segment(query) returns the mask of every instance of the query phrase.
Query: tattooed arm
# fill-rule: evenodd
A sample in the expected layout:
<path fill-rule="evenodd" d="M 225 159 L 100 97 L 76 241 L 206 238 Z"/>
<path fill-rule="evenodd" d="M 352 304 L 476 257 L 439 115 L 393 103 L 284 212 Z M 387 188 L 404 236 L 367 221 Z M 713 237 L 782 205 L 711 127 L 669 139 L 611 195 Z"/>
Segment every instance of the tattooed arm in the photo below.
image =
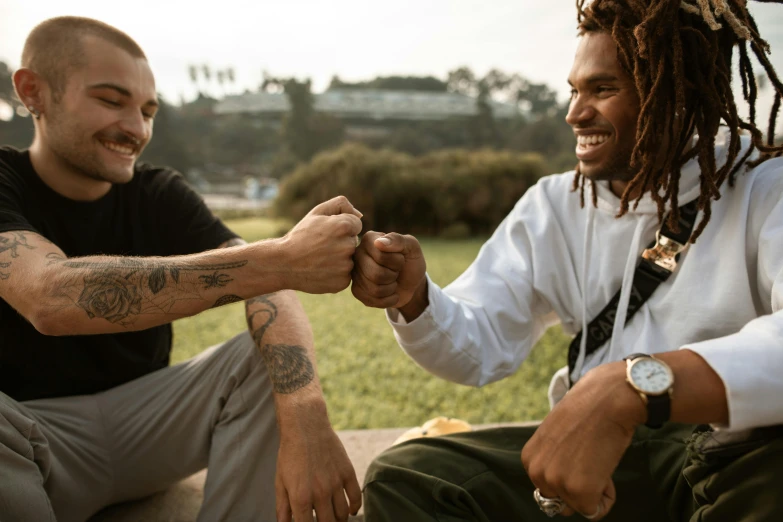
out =
<path fill-rule="evenodd" d="M 274 391 L 277 418 L 281 437 L 276 482 L 276 502 L 279 520 L 285 521 L 310 519 L 314 508 L 319 520 L 346 520 L 349 513 L 355 514 L 361 506 L 361 491 L 353 467 L 341 442 L 330 423 L 325 402 L 316 371 L 313 333 L 307 317 L 294 291 L 287 290 L 246 300 L 246 314 L 249 331 L 264 360 Z M 224 246 L 238 245 L 242 240 L 233 240 Z"/>
<path fill-rule="evenodd" d="M 67 258 L 57 246 L 35 233 L 23 231 L 0 233 L 0 296 L 31 322 L 42 333 L 50 335 L 65 335 L 105 333 L 144 329 L 197 313 L 203 310 L 283 288 L 285 284 L 280 272 L 275 240 L 191 255 L 161 258 L 151 257 L 120 257 L 98 256 Z"/>
<path fill-rule="evenodd" d="M 46 335 L 69 335 L 107 333 L 146 329 L 214 307 L 287 288 L 314 293 L 338 292 L 349 285 L 357 234 L 361 231 L 360 213 L 343 197 L 336 197 L 315 207 L 284 237 L 185 256 L 159 257 L 121 257 L 97 256 L 66 258 L 61 249 L 40 235 L 26 230 L 0 233 L 0 296 Z"/>
<path fill-rule="evenodd" d="M 280 429 L 280 443 L 276 481 L 276 493 L 277 521 L 310 520 L 315 509 L 318 520 L 347 520 L 349 513 L 355 514 L 361 506 L 361 491 L 354 469 L 340 440 L 331 426 L 315 366 L 313 335 L 309 322 L 295 292 L 282 291 L 274 294 L 252 298 L 246 302 L 247 320 L 251 334 L 264 359 L 273 386 L 278 424 Z"/>

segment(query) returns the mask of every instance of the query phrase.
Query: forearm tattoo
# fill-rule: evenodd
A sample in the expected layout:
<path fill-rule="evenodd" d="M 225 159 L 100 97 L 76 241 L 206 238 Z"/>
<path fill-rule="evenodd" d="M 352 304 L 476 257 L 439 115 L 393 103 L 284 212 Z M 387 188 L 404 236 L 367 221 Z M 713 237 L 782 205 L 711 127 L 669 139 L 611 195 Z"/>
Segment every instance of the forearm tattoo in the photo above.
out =
<path fill-rule="evenodd" d="M 202 291 L 217 286 L 224 286 L 233 279 L 227 272 L 243 267 L 248 261 L 225 263 L 188 263 L 168 261 L 164 258 L 149 259 L 128 257 L 112 258 L 102 261 L 87 261 L 76 259 L 59 259 L 56 254 L 49 256 L 49 264 L 56 264 L 73 270 L 69 273 L 62 273 L 51 293 L 57 303 L 71 302 L 84 311 L 90 319 L 100 318 L 128 328 L 143 314 L 170 314 L 181 315 L 175 310 L 175 306 L 186 301 L 204 301 Z M 203 276 L 218 282 L 205 286 Z M 220 298 L 220 304 L 227 304 L 224 298 Z M 59 309 L 67 307 L 63 304 Z"/>
<path fill-rule="evenodd" d="M 236 295 L 231 294 L 220 297 L 211 308 L 215 308 L 234 303 L 238 302 L 243 301 L 243 298 Z"/>
<path fill-rule="evenodd" d="M 315 371 L 306 349 L 301 345 L 278 344 L 264 343 L 264 337 L 267 331 L 277 318 L 278 308 L 270 299 L 274 294 L 254 298 L 247 301 L 247 319 L 249 331 L 265 362 L 273 385 L 274 392 L 281 394 L 290 394 L 308 385 L 315 378 Z"/>
<path fill-rule="evenodd" d="M 204 289 L 207 289 L 217 287 L 223 287 L 233 280 L 228 274 L 222 273 L 216 271 L 212 274 L 199 276 L 199 280 L 204 284 Z"/>
<path fill-rule="evenodd" d="M 5 235 L 0 235 L 0 280 L 7 280 L 10 276 L 10 271 L 5 271 L 11 267 L 13 260 L 19 257 L 19 250 L 22 249 L 32 250 L 36 248 L 28 244 L 27 232 L 12 232 Z"/>
<path fill-rule="evenodd" d="M 132 326 L 142 314 L 170 314 L 179 317 L 193 313 L 184 311 L 180 306 L 188 301 L 203 301 L 214 298 L 214 293 L 205 294 L 206 290 L 225 287 L 234 280 L 233 271 L 246 266 L 248 261 L 242 260 L 229 263 L 187 262 L 162 258 L 110 257 L 68 258 L 58 251 L 45 253 L 46 265 L 56 267 L 55 275 L 47 286 L 49 294 L 44 305 L 52 314 L 75 307 L 81 309 L 91 319 L 102 319 L 126 327 Z M 55 244 L 34 232 L 17 231 L 0 234 L 0 283 L 12 276 L 13 263 L 26 263 L 22 252 Z M 243 300 L 238 295 L 230 294 L 218 298 L 213 307 L 220 306 Z"/>

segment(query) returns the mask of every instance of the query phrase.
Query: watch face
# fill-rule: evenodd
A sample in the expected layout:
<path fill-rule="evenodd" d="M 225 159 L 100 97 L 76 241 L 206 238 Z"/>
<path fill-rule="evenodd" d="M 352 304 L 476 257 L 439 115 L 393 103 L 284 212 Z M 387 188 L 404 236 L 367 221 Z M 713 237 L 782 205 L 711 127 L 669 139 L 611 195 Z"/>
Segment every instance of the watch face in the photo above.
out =
<path fill-rule="evenodd" d="M 673 376 L 668 367 L 664 363 L 652 358 L 645 357 L 634 360 L 628 372 L 628 375 L 633 385 L 643 392 L 652 395 L 659 395 L 664 393 L 673 385 Z"/>

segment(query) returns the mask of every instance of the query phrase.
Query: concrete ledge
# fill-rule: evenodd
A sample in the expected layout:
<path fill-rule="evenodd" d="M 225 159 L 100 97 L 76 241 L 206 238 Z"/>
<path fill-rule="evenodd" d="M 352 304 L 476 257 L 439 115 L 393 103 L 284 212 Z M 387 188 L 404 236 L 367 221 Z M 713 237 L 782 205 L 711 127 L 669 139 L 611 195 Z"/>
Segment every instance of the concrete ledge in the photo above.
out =
<path fill-rule="evenodd" d="M 91 518 L 89 522 L 192 522 L 196 520 L 197 514 L 203 499 L 203 487 L 207 471 L 202 471 L 175 485 L 165 491 L 141 500 L 120 504 L 106 508 Z M 338 433 L 355 468 L 359 482 L 363 484 L 366 470 L 373 459 L 392 444 L 407 428 L 393 428 L 369 430 L 345 430 Z M 537 422 L 493 424 L 474 426 L 475 430 L 503 426 L 535 426 Z M 362 522 L 364 518 L 361 512 L 355 517 L 350 517 L 351 522 Z"/>

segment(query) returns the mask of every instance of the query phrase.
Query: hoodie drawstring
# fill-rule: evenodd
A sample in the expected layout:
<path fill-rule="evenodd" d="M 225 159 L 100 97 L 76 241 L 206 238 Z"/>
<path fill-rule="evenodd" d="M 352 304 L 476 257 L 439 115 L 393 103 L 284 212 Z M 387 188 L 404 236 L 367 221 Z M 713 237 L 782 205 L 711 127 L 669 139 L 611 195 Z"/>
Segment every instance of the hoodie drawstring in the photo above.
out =
<path fill-rule="evenodd" d="M 581 269 L 581 277 L 582 313 L 582 331 L 586 333 L 588 324 L 587 309 L 587 288 L 588 270 L 590 263 L 592 240 L 591 240 L 595 209 L 592 204 L 585 205 L 587 213 L 585 225 L 583 252 L 583 261 Z M 572 382 L 576 382 L 579 378 L 584 364 L 586 353 L 586 344 L 587 336 L 583 335 L 580 342 L 579 355 L 574 366 L 573 372 L 571 376 Z M 593 186 L 590 190 L 596 190 Z"/>
<path fill-rule="evenodd" d="M 615 360 L 615 355 L 624 353 L 621 338 L 625 326 L 633 281 L 640 254 L 641 242 L 646 220 L 641 215 L 635 229 L 627 259 L 622 282 L 621 291 L 617 312 L 607 353 L 603 360 L 610 361 Z"/>

